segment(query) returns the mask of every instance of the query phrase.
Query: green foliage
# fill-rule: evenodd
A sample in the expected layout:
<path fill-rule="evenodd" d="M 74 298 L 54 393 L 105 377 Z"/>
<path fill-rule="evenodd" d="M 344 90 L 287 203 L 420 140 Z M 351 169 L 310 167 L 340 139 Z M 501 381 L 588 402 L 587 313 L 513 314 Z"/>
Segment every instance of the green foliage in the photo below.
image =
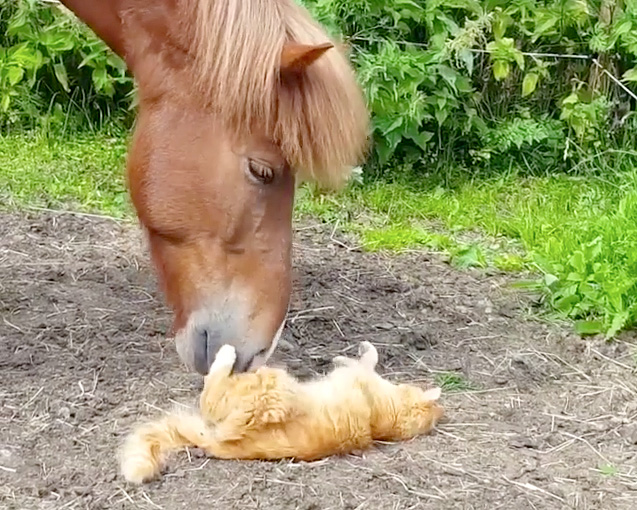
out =
<path fill-rule="evenodd" d="M 637 2 L 566 0 L 550 1 L 522 0 L 455 0 L 447 3 L 437 0 L 307 0 L 303 3 L 325 24 L 348 41 L 373 114 L 375 167 L 377 172 L 404 162 L 421 171 L 437 163 L 475 169 L 476 163 L 492 171 L 517 165 L 533 173 L 572 168 L 596 150 L 620 145 L 626 136 L 626 124 L 616 119 L 631 98 L 615 86 L 590 59 L 539 57 L 537 53 L 596 56 L 610 72 L 622 78 L 629 85 L 637 80 Z M 493 140 L 504 135 L 511 143 L 493 144 Z"/>
<path fill-rule="evenodd" d="M 375 157 L 365 174 L 396 175 L 396 167 L 409 168 L 412 176 L 424 181 L 437 173 L 447 187 L 458 173 L 488 176 L 544 175 L 565 171 L 578 175 L 599 176 L 615 184 L 617 170 L 636 166 L 634 100 L 608 77 L 609 72 L 637 92 L 637 2 L 617 0 L 512 0 L 385 0 L 306 0 L 306 4 L 318 18 L 351 43 L 352 54 L 373 115 Z M 536 196 L 537 204 L 509 189 L 525 208 L 521 210 L 502 195 L 497 206 L 492 197 L 477 193 L 484 200 L 474 212 L 478 224 L 492 206 L 503 218 L 497 222 L 493 216 L 482 226 L 521 240 L 530 263 L 546 275 L 532 284 L 558 314 L 575 320 L 580 334 L 604 333 L 610 337 L 637 322 L 637 263 L 635 245 L 634 187 L 621 196 L 611 191 L 599 204 L 587 196 L 577 199 L 557 190 L 553 198 Z M 432 235 L 402 218 L 398 225 L 390 225 L 366 235 L 378 246 L 432 245 Z M 469 204 L 459 201 L 443 192 L 444 199 L 411 197 L 408 201 L 419 214 L 441 215 L 452 223 Z M 446 244 L 456 265 L 484 266 L 490 258 L 476 245 Z M 506 269 L 522 264 L 518 255 L 504 253 L 490 261 Z M 501 209 L 507 203 L 517 212 Z"/>
<path fill-rule="evenodd" d="M 608 337 L 612 337 L 622 330 L 637 324 L 637 254 L 635 250 L 635 241 L 637 234 L 637 194 L 633 175 L 631 188 L 613 204 L 613 209 L 606 211 L 600 216 L 589 221 L 584 229 L 581 222 L 571 221 L 566 225 L 575 232 L 566 237 L 550 235 L 543 244 L 543 252 L 535 254 L 537 263 L 545 272 L 545 277 L 527 286 L 542 290 L 552 308 L 561 315 L 576 320 L 576 331 L 582 335 L 604 333 Z M 555 255 L 562 255 L 561 260 Z"/>
<path fill-rule="evenodd" d="M 590 60 L 541 58 L 527 52 L 596 55 L 604 66 L 631 86 L 637 79 L 637 3 L 623 0 L 560 0 L 556 1 L 520 0 L 301 0 L 334 35 L 342 35 L 352 48 L 352 58 L 368 97 L 374 123 L 374 157 L 367 168 L 367 174 L 382 173 L 398 164 L 409 164 L 418 172 L 436 166 L 483 167 L 493 171 L 508 169 L 515 163 L 532 172 L 570 168 L 591 155 L 589 151 L 609 147 L 626 138 L 626 124 L 622 115 L 627 99 Z M 122 63 L 93 33 L 56 4 L 34 0 L 5 0 L 0 11 L 0 121 L 7 127 L 41 123 L 68 124 L 71 118 L 82 124 L 101 125 L 106 118 L 131 120 L 128 111 L 134 99 L 134 86 Z M 522 146 L 491 144 L 508 127 L 517 131 L 521 121 L 539 136 L 528 136 Z"/>
<path fill-rule="evenodd" d="M 64 126 L 70 121 L 86 126 L 100 124 L 109 116 L 126 117 L 126 109 L 132 97 L 133 81 L 126 74 L 124 62 L 110 51 L 92 32 L 59 6 L 43 3 L 36 0 L 6 0 L 0 11 L 0 122 L 6 127 L 43 125 Z"/>
<path fill-rule="evenodd" d="M 609 477 L 614 476 L 615 476 L 619 473 L 619 469 L 615 466 L 612 464 L 604 464 L 599 467 L 598 471 L 601 475 Z"/>
<path fill-rule="evenodd" d="M 560 119 L 565 121 L 567 125 L 574 135 L 574 139 L 582 145 L 586 146 L 591 143 L 597 148 L 602 148 L 610 122 L 610 105 L 608 100 L 605 96 L 601 95 L 594 98 L 590 97 L 586 98 L 586 94 L 573 92 L 561 101 L 562 108 Z"/>
<path fill-rule="evenodd" d="M 311 214 L 356 234 L 367 250 L 402 250 L 423 247 L 446 254 L 456 267 L 494 267 L 504 271 L 539 271 L 541 278 L 526 282 L 523 286 L 540 292 L 545 302 L 561 317 L 573 320 L 577 331 L 582 334 L 604 333 L 610 337 L 619 331 L 637 325 L 637 199 L 637 173 L 628 160 L 617 157 L 613 168 L 597 163 L 605 177 L 571 177 L 563 175 L 522 178 L 513 174 L 490 179 L 468 180 L 462 175 L 455 176 L 443 187 L 439 176 L 393 183 L 379 181 L 351 187 L 338 197 L 316 193 L 307 185 L 298 190 L 296 214 Z M 67 207 L 117 216 L 132 216 L 132 212 L 126 192 L 123 171 L 127 144 L 123 137 L 100 133 L 75 135 L 70 139 L 19 134 L 0 137 L 0 204 L 33 205 L 48 207 Z M 612 160 L 606 154 L 601 161 Z"/>
<path fill-rule="evenodd" d="M 51 137 L 40 133 L 0 135 L 0 203 L 4 206 L 10 205 L 55 208 L 68 208 L 120 217 L 132 215 L 124 178 L 124 169 L 126 150 L 126 139 L 102 132 L 96 134 L 84 133 L 74 133 L 72 137 L 63 138 L 57 135 Z"/>
<path fill-rule="evenodd" d="M 508 162 L 516 160 L 521 154 L 527 165 L 534 168 L 553 169 L 557 166 L 564 149 L 565 135 L 562 123 L 545 115 L 538 115 L 535 119 L 526 112 L 520 112 L 519 116 L 493 123 L 491 128 L 482 132 L 479 136 L 481 144 L 481 149 L 477 151 L 472 151 L 476 162 L 490 162 L 492 157 L 497 161 L 504 159 Z"/>

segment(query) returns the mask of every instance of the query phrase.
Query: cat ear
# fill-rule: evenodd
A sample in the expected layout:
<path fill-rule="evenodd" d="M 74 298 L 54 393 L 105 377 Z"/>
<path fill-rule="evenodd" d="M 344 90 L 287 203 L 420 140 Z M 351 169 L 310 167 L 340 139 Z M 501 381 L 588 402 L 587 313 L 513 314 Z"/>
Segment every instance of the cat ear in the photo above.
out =
<path fill-rule="evenodd" d="M 441 395 L 441 388 L 433 388 L 426 391 L 425 391 L 423 396 L 425 400 L 431 401 L 435 401 L 439 399 Z"/>

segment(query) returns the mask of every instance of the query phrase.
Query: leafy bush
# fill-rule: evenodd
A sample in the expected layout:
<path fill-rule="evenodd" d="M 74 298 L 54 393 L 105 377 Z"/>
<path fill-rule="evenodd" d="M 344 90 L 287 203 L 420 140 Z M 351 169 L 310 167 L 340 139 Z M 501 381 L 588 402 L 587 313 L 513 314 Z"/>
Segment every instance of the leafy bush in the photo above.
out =
<path fill-rule="evenodd" d="M 632 108 L 629 99 L 591 59 L 538 57 L 526 52 L 596 56 L 601 65 L 630 85 L 637 81 L 637 3 L 620 0 L 449 0 L 301 0 L 332 33 L 343 36 L 352 48 L 352 57 L 367 94 L 374 121 L 374 158 L 371 165 L 377 172 L 401 164 L 416 168 L 450 164 L 466 168 L 482 167 L 487 160 L 490 170 L 520 166 L 532 172 L 566 168 L 625 137 L 626 115 Z M 5 0 L 0 13 L 0 119 L 5 126 L 65 120 L 73 114 L 92 124 L 101 124 L 106 118 L 126 118 L 134 97 L 133 81 L 126 75 L 124 65 L 92 32 L 55 3 L 38 0 Z M 510 141 L 501 146 L 493 143 L 498 139 Z"/>
<path fill-rule="evenodd" d="M 128 105 L 132 99 L 133 81 L 126 74 L 124 62 L 110 51 L 89 29 L 80 23 L 59 5 L 31 0 L 4 0 L 5 4 L 0 11 L 0 120 L 4 127 L 32 127 L 37 124 L 51 125 L 65 125 L 72 121 L 84 125 L 100 125 L 105 121 L 125 117 Z"/>
<path fill-rule="evenodd" d="M 552 58 L 537 53 L 594 56 L 612 74 L 622 77 L 626 83 L 637 82 L 637 2 L 568 0 L 548 1 L 522 0 L 307 0 L 303 3 L 325 24 L 350 43 L 362 84 L 367 92 L 374 120 L 376 167 L 401 162 L 422 167 L 437 162 L 471 168 L 489 158 L 489 170 L 517 166 L 532 172 L 569 168 L 592 153 L 624 139 L 626 126 L 622 113 L 630 109 L 630 97 L 618 88 L 591 58 Z"/>

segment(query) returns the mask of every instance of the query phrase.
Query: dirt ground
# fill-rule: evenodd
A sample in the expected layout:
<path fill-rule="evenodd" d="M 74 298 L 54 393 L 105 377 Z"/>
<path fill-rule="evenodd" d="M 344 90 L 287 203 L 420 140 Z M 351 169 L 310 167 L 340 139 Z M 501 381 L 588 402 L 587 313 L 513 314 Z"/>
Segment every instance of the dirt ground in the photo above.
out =
<path fill-rule="evenodd" d="M 296 284 L 287 327 L 275 358 L 303 376 L 329 369 L 332 357 L 355 347 L 362 338 L 375 343 L 381 355 L 380 370 L 394 378 L 425 381 L 448 380 L 455 389 L 442 394 L 449 418 L 434 434 L 396 445 L 381 444 L 362 455 L 334 458 L 314 463 L 220 461 L 203 457 L 194 450 L 173 456 L 163 479 L 139 488 L 124 483 L 117 470 L 115 454 L 130 426 L 181 403 L 195 403 L 201 379 L 184 371 L 165 333 L 171 319 L 159 296 L 137 227 L 100 219 L 53 213 L 0 214 L 0 509 L 218 509 L 405 509 L 409 508 L 542 509 L 637 509 L 637 380 L 634 336 L 610 345 L 599 339 L 580 340 L 561 327 L 544 325 L 527 314 L 531 302 L 508 291 L 508 276 L 454 270 L 436 256 L 414 253 L 393 257 L 359 252 L 354 242 L 324 226 L 305 223 L 297 227 L 295 251 Z"/>

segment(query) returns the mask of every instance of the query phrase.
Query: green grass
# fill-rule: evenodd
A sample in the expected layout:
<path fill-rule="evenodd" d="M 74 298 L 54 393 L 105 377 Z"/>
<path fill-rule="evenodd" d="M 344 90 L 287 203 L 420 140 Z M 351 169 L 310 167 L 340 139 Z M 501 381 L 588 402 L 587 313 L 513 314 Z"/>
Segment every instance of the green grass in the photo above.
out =
<path fill-rule="evenodd" d="M 131 213 L 124 177 L 126 143 L 123 139 L 102 135 L 78 135 L 68 139 L 63 139 L 36 134 L 0 137 L 0 202 L 21 206 L 75 209 L 122 217 Z"/>
<path fill-rule="evenodd" d="M 367 250 L 400 250 L 426 247 L 444 254 L 458 267 L 493 267 L 506 271 L 532 271 L 542 276 L 526 285 L 544 294 L 548 308 L 560 316 L 573 319 L 579 333 L 605 333 L 610 336 L 637 323 L 637 172 L 626 164 L 627 168 L 601 168 L 596 176 L 581 177 L 557 176 L 527 178 L 511 175 L 499 178 L 459 179 L 443 187 L 434 178 L 422 179 L 416 184 L 407 182 L 356 184 L 341 194 L 319 194 L 309 187 L 302 187 L 297 197 L 296 214 L 317 216 L 357 235 Z M 84 135 L 69 139 L 23 134 L 0 138 L 0 202 L 18 207 L 33 206 L 74 209 L 123 217 L 132 216 L 124 180 L 125 140 L 104 135 Z"/>
<path fill-rule="evenodd" d="M 451 188 L 444 188 L 423 180 L 417 185 L 401 183 L 378 183 L 354 187 L 344 197 L 301 200 L 300 210 L 329 219 L 338 219 L 341 225 L 358 233 L 368 249 L 388 249 L 397 250 L 424 247 L 440 250 L 450 255 L 451 262 L 459 266 L 493 266 L 506 271 L 533 270 L 541 274 L 542 278 L 528 283 L 525 287 L 541 291 L 552 310 L 560 316 L 574 319 L 577 331 L 583 334 L 605 333 L 610 336 L 625 328 L 633 327 L 637 321 L 637 171 L 629 168 L 610 172 L 606 178 L 557 176 L 526 178 L 512 176 L 496 179 L 468 180 Z"/>
<path fill-rule="evenodd" d="M 471 391 L 476 389 L 476 387 L 460 374 L 452 372 L 443 372 L 435 375 L 434 380 L 435 385 L 441 388 L 443 391 L 448 392 Z"/>

